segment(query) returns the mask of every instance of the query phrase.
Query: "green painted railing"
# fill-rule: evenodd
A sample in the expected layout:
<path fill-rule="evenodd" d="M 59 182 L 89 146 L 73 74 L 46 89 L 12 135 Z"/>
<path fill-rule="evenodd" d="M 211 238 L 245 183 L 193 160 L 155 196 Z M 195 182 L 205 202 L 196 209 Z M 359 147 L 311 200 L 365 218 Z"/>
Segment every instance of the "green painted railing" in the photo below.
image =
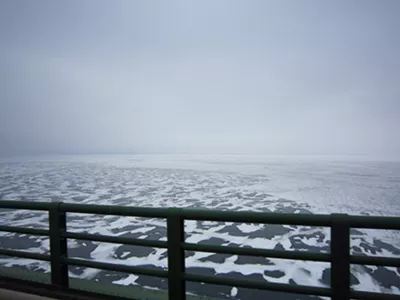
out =
<path fill-rule="evenodd" d="M 72 265 L 86 267 L 159 277 L 168 278 L 168 293 L 169 299 L 178 300 L 186 299 L 185 281 L 200 282 L 213 284 L 291 293 L 330 297 L 334 300 L 361 299 L 399 299 L 398 295 L 356 291 L 350 290 L 350 264 L 400 267 L 400 258 L 358 256 L 350 255 L 350 228 L 358 228 L 400 230 L 400 217 L 351 216 L 346 214 L 316 215 L 225 211 L 170 208 L 151 208 L 61 203 L 14 201 L 0 201 L 0 208 L 48 211 L 49 215 L 49 230 L 6 226 L 0 226 L 0 231 L 35 235 L 50 236 L 50 255 L 34 253 L 5 249 L 0 249 L 0 255 L 5 255 L 31 259 L 49 261 L 51 265 L 51 278 L 52 284 L 65 288 L 69 286 L 68 266 Z M 247 248 L 226 246 L 204 245 L 184 242 L 184 220 L 200 220 L 230 222 L 276 224 L 331 227 L 331 253 L 317 253 L 271 250 L 256 248 Z M 224 276 L 209 276 L 185 273 L 185 250 L 237 255 L 258 256 L 274 258 L 327 262 L 331 263 L 331 287 L 327 288 L 275 283 L 258 280 L 235 279 Z M 68 232 L 67 225 L 66 213 L 80 213 L 110 215 L 155 218 L 165 218 L 167 222 L 167 241 L 157 241 Z M 143 267 L 139 267 L 69 258 L 67 254 L 67 238 L 92 241 L 162 248 L 168 248 L 168 270 L 161 270 Z"/>

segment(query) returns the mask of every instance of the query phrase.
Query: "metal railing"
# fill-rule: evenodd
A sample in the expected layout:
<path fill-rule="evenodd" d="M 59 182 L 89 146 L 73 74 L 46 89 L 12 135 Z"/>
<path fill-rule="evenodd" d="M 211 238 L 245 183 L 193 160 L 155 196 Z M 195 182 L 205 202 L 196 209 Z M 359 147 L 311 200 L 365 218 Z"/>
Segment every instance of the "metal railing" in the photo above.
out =
<path fill-rule="evenodd" d="M 6 226 L 0 226 L 0 231 L 24 234 L 50 236 L 50 255 L 4 249 L 0 249 L 0 255 L 4 255 L 39 260 L 49 261 L 51 266 L 51 276 L 52 284 L 66 288 L 69 284 L 68 266 L 79 266 L 159 277 L 168 278 L 168 299 L 179 300 L 186 300 L 186 281 L 214 284 L 281 292 L 330 297 L 334 300 L 359 299 L 399 299 L 398 295 L 350 290 L 350 264 L 400 267 L 400 258 L 358 256 L 350 255 L 350 228 L 358 228 L 400 230 L 400 217 L 351 216 L 346 214 L 316 215 L 225 211 L 170 208 L 151 208 L 61 203 L 14 201 L 0 201 L 0 208 L 49 211 L 49 230 Z M 185 242 L 184 220 L 276 224 L 331 227 L 331 236 L 330 253 L 318 253 L 272 250 L 257 248 L 247 248 L 228 246 L 204 245 Z M 326 262 L 331 263 L 331 287 L 327 288 L 269 282 L 258 280 L 236 279 L 225 276 L 209 276 L 189 273 L 185 272 L 185 254 L 187 250 L 195 251 L 286 259 Z M 162 218 L 167 220 L 167 241 L 148 240 L 80 233 L 68 232 L 66 213 L 79 213 L 154 218 Z M 168 249 L 168 270 L 164 270 L 92 261 L 81 259 L 67 258 L 67 242 L 69 238 L 81 240 L 163 248 Z"/>

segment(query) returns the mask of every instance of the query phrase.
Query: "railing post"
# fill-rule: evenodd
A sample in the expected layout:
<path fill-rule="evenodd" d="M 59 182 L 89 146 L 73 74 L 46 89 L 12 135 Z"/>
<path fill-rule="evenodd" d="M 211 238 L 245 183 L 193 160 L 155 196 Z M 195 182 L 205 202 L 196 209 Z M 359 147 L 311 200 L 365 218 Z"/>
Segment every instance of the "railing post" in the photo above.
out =
<path fill-rule="evenodd" d="M 67 240 L 62 235 L 66 230 L 66 213 L 60 210 L 60 203 L 52 203 L 51 207 L 49 211 L 49 224 L 50 240 L 51 274 L 51 282 L 56 285 L 64 287 L 68 287 L 68 265 L 63 263 L 63 259 L 67 257 Z"/>
<path fill-rule="evenodd" d="M 349 216 L 345 214 L 332 214 L 331 237 L 331 253 L 332 257 L 331 270 L 331 276 L 332 300 L 350 300 L 350 237 Z"/>
<path fill-rule="evenodd" d="M 186 292 L 184 276 L 185 268 L 185 254 L 181 244 L 184 242 L 184 220 L 181 214 L 181 209 L 175 208 L 170 208 L 167 220 L 167 228 L 168 250 L 168 300 L 186 300 Z"/>

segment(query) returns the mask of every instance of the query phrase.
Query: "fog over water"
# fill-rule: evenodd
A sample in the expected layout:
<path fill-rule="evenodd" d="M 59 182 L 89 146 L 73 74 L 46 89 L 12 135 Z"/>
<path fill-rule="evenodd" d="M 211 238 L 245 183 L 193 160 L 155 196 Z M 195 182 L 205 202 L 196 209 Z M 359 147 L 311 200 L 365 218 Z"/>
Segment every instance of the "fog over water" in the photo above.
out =
<path fill-rule="evenodd" d="M 67 1 L 62 3 L 43 1 L 1 1 L 0 7 L 0 154 L 4 156 L 38 154 L 176 153 L 195 154 L 256 154 L 359 155 L 383 158 L 400 156 L 400 141 L 397 134 L 400 130 L 400 22 L 398 17 L 400 6 L 399 1 L 336 1 L 332 2 L 310 1 L 209 1 L 193 2 L 179 1 L 157 2 L 141 1 Z"/>

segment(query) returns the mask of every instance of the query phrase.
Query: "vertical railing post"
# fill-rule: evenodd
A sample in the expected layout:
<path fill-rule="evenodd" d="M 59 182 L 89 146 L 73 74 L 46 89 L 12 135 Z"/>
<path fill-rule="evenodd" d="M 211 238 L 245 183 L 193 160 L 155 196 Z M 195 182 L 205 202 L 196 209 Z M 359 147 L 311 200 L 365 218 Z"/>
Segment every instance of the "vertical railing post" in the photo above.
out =
<path fill-rule="evenodd" d="M 345 214 L 332 214 L 331 237 L 331 253 L 332 257 L 331 272 L 331 276 L 332 300 L 350 300 L 350 237 L 349 216 Z"/>
<path fill-rule="evenodd" d="M 64 287 L 68 287 L 68 265 L 63 263 L 63 259 L 67 257 L 67 242 L 66 238 L 62 235 L 66 230 L 66 213 L 60 210 L 60 203 L 52 203 L 49 212 L 49 224 L 50 240 L 51 274 L 51 282 L 56 285 Z"/>
<path fill-rule="evenodd" d="M 175 208 L 170 208 L 167 219 L 167 228 L 168 250 L 168 300 L 186 300 L 186 292 L 184 276 L 185 268 L 185 254 L 182 245 L 184 241 L 184 220 L 181 213 L 181 209 Z"/>

